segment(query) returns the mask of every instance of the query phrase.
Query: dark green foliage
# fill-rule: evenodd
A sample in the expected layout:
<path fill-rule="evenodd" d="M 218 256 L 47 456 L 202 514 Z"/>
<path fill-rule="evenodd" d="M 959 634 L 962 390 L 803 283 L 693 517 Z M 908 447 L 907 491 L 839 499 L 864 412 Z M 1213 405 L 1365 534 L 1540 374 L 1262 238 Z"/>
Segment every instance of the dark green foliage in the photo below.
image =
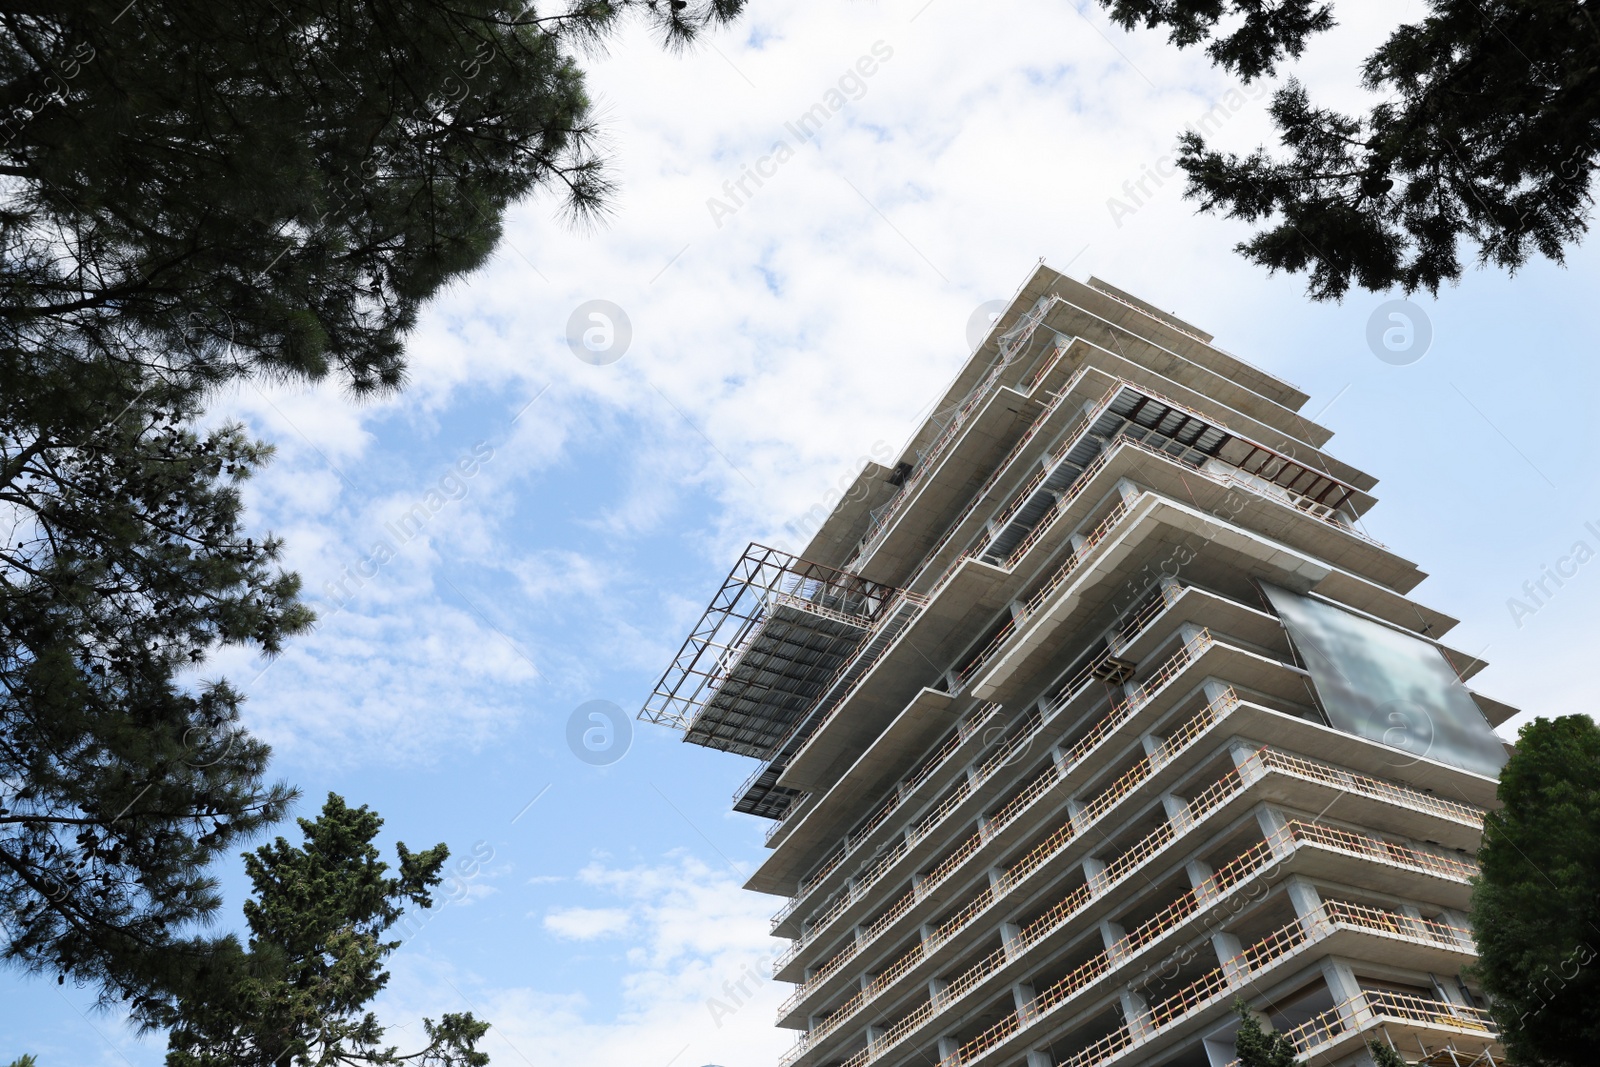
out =
<path fill-rule="evenodd" d="M 403 379 L 402 341 L 424 299 L 485 260 L 497 241 L 505 207 L 537 188 L 553 184 L 580 215 L 601 209 L 609 186 L 592 141 L 591 103 L 571 49 L 596 46 L 630 12 L 650 19 L 671 44 L 736 15 L 744 0 L 578 2 L 544 15 L 518 0 L 376 0 L 250 0 L 127 5 L 125 0 L 83 0 L 0 14 L 0 172 L 9 177 L 0 220 L 0 320 L 9 342 L 97 352 L 112 339 L 133 357 L 213 381 L 249 368 L 316 379 L 334 370 L 357 392 L 395 386 Z"/>
<path fill-rule="evenodd" d="M 1283 1035 L 1275 1031 L 1264 1030 L 1256 1016 L 1243 1000 L 1235 1000 L 1234 1007 L 1241 1020 L 1239 1029 L 1236 1033 L 1235 1044 L 1239 1067 L 1300 1067 L 1294 1047 Z"/>
<path fill-rule="evenodd" d="M 600 45 L 629 14 L 647 19 L 671 46 L 738 15 L 744 0 L 578 0 L 548 13 L 512 0 L 246 0 L 149 4 L 69 0 L 0 10 L 0 521 L 0 869 L 1 955 L 20 966 L 95 985 L 103 999 L 129 999 L 138 1018 L 157 1025 L 175 997 L 214 980 L 230 949 L 193 934 L 219 905 L 206 865 L 283 814 L 292 792 L 265 782 L 268 748 L 241 730 L 235 689 L 192 677 L 219 644 L 243 644 L 270 655 L 310 623 L 295 577 L 277 569 L 278 541 L 244 535 L 235 485 L 270 454 L 235 428 L 193 430 L 207 393 L 244 375 L 337 380 L 357 394 L 397 386 L 404 378 L 402 342 L 424 300 L 491 254 L 508 204 L 550 185 L 579 216 L 603 210 L 608 189 L 577 54 Z M 436 1037 L 446 1046 L 469 1037 L 447 1018 Z"/>
<path fill-rule="evenodd" d="M 1248 80 L 1274 71 L 1276 63 L 1286 55 L 1298 58 L 1309 35 L 1330 28 L 1334 23 L 1330 6 L 1308 0 L 1119 0 L 1101 0 L 1112 21 L 1129 30 L 1141 24 L 1151 28 L 1167 26 L 1171 42 L 1183 48 L 1211 38 L 1224 18 L 1234 27 L 1232 32 L 1211 42 L 1206 51 L 1215 64 Z"/>
<path fill-rule="evenodd" d="M 277 569 L 278 542 L 243 536 L 237 486 L 269 453 L 232 426 L 201 433 L 188 429 L 194 398 L 106 362 L 56 367 L 13 351 L 0 352 L 0 502 L 10 523 L 0 551 L 0 913 L 5 914 L 3 956 L 22 967 L 95 984 L 105 997 L 134 997 L 138 1009 L 206 954 L 205 945 L 181 943 L 183 930 L 210 915 L 220 903 L 206 865 L 282 814 L 292 793 L 281 785 L 263 785 L 268 750 L 238 724 L 239 696 L 226 683 L 194 684 L 185 674 L 218 644 L 249 644 L 269 654 L 311 620 L 297 599 L 299 580 Z"/>
<path fill-rule="evenodd" d="M 1600 1034 L 1600 982 L 1594 963 L 1600 943 L 1600 728 L 1588 716 L 1537 719 L 1521 729 L 1516 750 L 1502 772 L 1498 795 L 1503 807 L 1487 817 L 1479 861 L 1481 869 L 1473 897 L 1472 919 L 1480 960 L 1476 968 L 1512 1062 L 1549 1067 L 1576 1067 L 1592 1063 Z"/>
<path fill-rule="evenodd" d="M 1462 243 L 1477 246 L 1476 261 L 1514 272 L 1536 253 L 1561 263 L 1565 248 L 1586 234 L 1591 178 L 1600 149 L 1600 33 L 1592 0 L 1430 0 L 1428 17 L 1400 27 L 1362 65 L 1361 84 L 1384 98 L 1366 116 L 1352 116 L 1316 106 L 1293 78 L 1274 95 L 1271 114 L 1287 156 L 1278 157 L 1261 148 L 1245 157 L 1212 151 L 1196 131 L 1183 135 L 1179 164 L 1188 176 L 1187 193 L 1200 207 L 1263 226 L 1236 250 L 1270 271 L 1305 272 L 1313 299 L 1338 299 L 1354 284 L 1370 290 L 1436 291 L 1463 274 Z M 1211 44 L 1212 59 L 1246 79 L 1273 72 L 1276 61 L 1299 54 L 1308 36 L 1333 24 L 1327 10 L 1300 3 L 1168 3 L 1101 0 L 1123 24 L 1167 25 L 1179 46 L 1209 39 L 1220 15 L 1244 16 L 1236 32 Z"/>
<path fill-rule="evenodd" d="M 410 904 L 427 909 L 449 851 L 441 844 L 415 855 L 398 844 L 399 869 L 393 876 L 373 843 L 383 821 L 366 807 L 350 809 L 339 796 L 330 794 L 317 820 L 298 819 L 306 842 L 293 847 L 283 837 L 245 857 L 254 897 L 244 905 L 251 936 L 247 950 L 229 941 L 230 952 L 214 980 L 185 997 L 171 1026 L 168 1067 L 266 1067 L 345 1064 L 395 1064 L 411 1060 L 435 1067 L 480 1067 L 490 1059 L 475 1047 L 490 1027 L 467 1014 L 445 1014 L 438 1023 L 425 1019 L 428 1046 L 406 1055 L 382 1043 L 386 1032 L 366 1007 L 388 982 L 382 963 L 401 942 L 381 940 Z"/>
<path fill-rule="evenodd" d="M 1368 1039 L 1368 1051 L 1376 1067 L 1409 1067 L 1406 1061 L 1388 1044 L 1376 1039 Z"/>

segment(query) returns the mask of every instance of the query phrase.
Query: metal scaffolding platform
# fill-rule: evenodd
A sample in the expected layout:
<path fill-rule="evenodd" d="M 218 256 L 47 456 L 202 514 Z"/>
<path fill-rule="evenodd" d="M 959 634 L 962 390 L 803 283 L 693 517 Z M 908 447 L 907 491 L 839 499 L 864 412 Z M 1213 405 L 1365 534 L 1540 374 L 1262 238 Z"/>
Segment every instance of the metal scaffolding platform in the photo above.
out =
<path fill-rule="evenodd" d="M 753 542 L 741 556 L 640 713 L 640 719 L 682 729 L 685 741 L 767 760 L 854 652 L 896 593 L 896 589 Z"/>

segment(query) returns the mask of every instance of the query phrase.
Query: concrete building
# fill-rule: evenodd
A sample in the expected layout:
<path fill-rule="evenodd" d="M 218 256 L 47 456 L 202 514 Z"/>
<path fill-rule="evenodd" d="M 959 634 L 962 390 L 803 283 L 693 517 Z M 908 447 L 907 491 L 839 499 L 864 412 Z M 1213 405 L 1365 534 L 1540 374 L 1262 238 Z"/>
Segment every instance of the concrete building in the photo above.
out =
<path fill-rule="evenodd" d="M 1464 685 L 1484 665 L 1441 642 L 1456 621 L 1407 597 L 1425 574 L 1360 529 L 1376 480 L 1323 452 L 1331 432 L 1299 414 L 1307 395 L 1211 344 L 1211 336 L 1097 280 L 1081 283 L 1039 266 L 891 467 L 869 465 L 798 556 L 751 544 L 640 715 L 682 729 L 685 740 L 759 760 L 733 807 L 771 820 L 767 855 L 747 888 L 777 896 L 775 979 L 794 984 L 776 1022 L 799 1036 L 779 1067 L 1103 1067 L 1221 1067 L 1233 1060 L 1234 1001 L 1242 997 L 1316 1065 L 1369 1063 L 1368 1039 L 1385 1041 L 1410 1062 L 1496 1064 L 1501 1056 L 1482 997 L 1461 972 L 1476 956 L 1466 914 L 1475 850 L 1505 752 L 1491 730 L 1514 712 Z"/>

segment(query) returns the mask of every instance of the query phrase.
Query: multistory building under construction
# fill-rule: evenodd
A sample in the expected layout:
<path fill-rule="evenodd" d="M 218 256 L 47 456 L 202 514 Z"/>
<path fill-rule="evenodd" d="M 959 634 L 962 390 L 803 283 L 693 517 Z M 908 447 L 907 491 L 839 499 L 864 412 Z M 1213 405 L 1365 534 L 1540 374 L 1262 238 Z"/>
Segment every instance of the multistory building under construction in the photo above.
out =
<path fill-rule="evenodd" d="M 787 899 L 772 918 L 776 980 L 794 984 L 776 1022 L 799 1033 L 779 1067 L 1110 1067 L 1223 1067 L 1233 1060 L 1240 999 L 1317 1066 L 1365 1063 L 1376 1039 L 1412 1063 L 1495 1064 L 1502 1056 L 1482 997 L 1464 971 L 1476 958 L 1467 912 L 1476 849 L 1506 751 L 1492 730 L 1515 711 L 1467 688 L 1482 663 L 1442 642 L 1455 620 L 1407 596 L 1425 574 L 1361 529 L 1376 480 L 1323 451 L 1331 432 L 1300 414 L 1306 393 L 1214 346 L 1210 335 L 1096 279 L 1084 284 L 1039 265 L 892 466 L 869 464 L 798 555 L 754 544 L 743 554 L 640 715 L 682 729 L 685 740 L 759 760 L 733 807 L 773 821 L 749 889 Z"/>

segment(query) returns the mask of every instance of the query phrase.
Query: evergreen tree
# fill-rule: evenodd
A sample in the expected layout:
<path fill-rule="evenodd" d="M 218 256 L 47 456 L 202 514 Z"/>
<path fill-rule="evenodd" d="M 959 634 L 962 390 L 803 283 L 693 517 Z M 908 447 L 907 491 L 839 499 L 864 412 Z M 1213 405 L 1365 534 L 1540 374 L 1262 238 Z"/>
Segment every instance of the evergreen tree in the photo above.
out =
<path fill-rule="evenodd" d="M 236 485 L 270 455 L 233 426 L 202 432 L 192 426 L 210 389 L 244 375 L 336 380 L 358 394 L 403 382 L 403 341 L 425 299 L 490 255 L 508 204 L 546 186 L 581 217 L 604 209 L 609 186 L 577 55 L 601 45 L 629 15 L 648 20 L 671 47 L 737 15 L 744 0 L 577 0 L 545 12 L 513 0 L 382 0 L 360 4 L 289 0 L 146 4 L 73 0 L 0 10 L 0 507 L 0 911 L 0 956 L 27 969 L 82 981 L 157 1021 L 174 996 L 215 975 L 217 945 L 193 934 L 219 904 L 206 864 L 282 815 L 292 791 L 265 781 L 268 750 L 238 725 L 239 694 L 224 681 L 194 681 L 211 651 L 230 642 L 271 654 L 311 623 L 295 577 L 278 569 L 279 542 L 244 534 Z"/>
<path fill-rule="evenodd" d="M 196 396 L 107 363 L 44 369 L 14 352 L 0 352 L 0 500 L 9 525 L 0 553 L 0 915 L 0 952 L 16 965 L 96 985 L 104 998 L 133 998 L 139 1011 L 202 964 L 208 948 L 183 936 L 220 904 L 206 865 L 282 814 L 292 792 L 263 782 L 268 749 L 238 724 L 239 694 L 224 682 L 198 683 L 189 672 L 218 644 L 246 645 L 270 655 L 311 620 L 298 598 L 299 580 L 277 568 L 279 543 L 240 532 L 238 486 L 270 451 L 232 426 L 199 433 L 189 428 Z"/>
<path fill-rule="evenodd" d="M 1536 720 L 1521 729 L 1515 751 L 1502 771 L 1498 793 L 1502 807 L 1488 816 L 1479 857 L 1481 870 L 1473 895 L 1472 920 L 1479 956 L 1478 973 L 1510 1058 L 1516 1063 L 1571 1067 L 1592 1063 L 1600 1034 L 1600 979 L 1593 964 L 1600 946 L 1600 728 L 1589 716 L 1577 715 Z"/>
<path fill-rule="evenodd" d="M 1239 1067 L 1301 1067 L 1293 1044 L 1280 1033 L 1263 1029 L 1257 1016 L 1242 999 L 1235 999 L 1234 1008 L 1240 1019 L 1240 1025 L 1235 1037 L 1235 1047 Z"/>
<path fill-rule="evenodd" d="M 1406 1061 L 1388 1044 L 1375 1039 L 1368 1039 L 1368 1050 L 1375 1067 L 1408 1067 Z"/>
<path fill-rule="evenodd" d="M 427 909 L 449 851 L 441 844 L 416 854 L 397 844 L 399 869 L 393 877 L 373 843 L 383 820 L 364 806 L 351 810 L 339 796 L 330 794 L 317 820 L 298 819 L 306 841 L 295 847 L 281 837 L 244 858 L 254 892 L 244 909 L 251 936 L 246 950 L 231 942 L 232 952 L 211 982 L 183 997 L 169 1035 L 168 1067 L 298 1067 L 416 1062 L 434 1067 L 482 1067 L 490 1058 L 475 1047 L 490 1027 L 467 1014 L 444 1014 L 438 1023 L 424 1019 L 427 1046 L 407 1054 L 384 1044 L 385 1030 L 367 1006 L 389 981 L 382 964 L 401 942 L 381 940 L 410 904 Z"/>
<path fill-rule="evenodd" d="M 573 50 L 598 47 L 629 14 L 648 19 L 671 46 L 738 15 L 744 0 L 574 0 L 559 10 L 541 12 L 519 0 L 381 0 L 353 5 L 320 0 L 248 0 L 127 5 L 125 0 L 80 0 L 0 11 L 0 171 L 7 179 L 0 210 L 0 344 L 81 354 L 102 352 L 109 331 L 129 357 L 214 380 L 252 369 L 315 379 L 334 371 L 357 392 L 395 386 L 403 379 L 402 340 L 423 302 L 447 282 L 479 266 L 494 248 L 506 206 L 541 187 L 555 187 L 580 217 L 603 209 L 610 186 L 595 146 L 592 106 Z"/>
<path fill-rule="evenodd" d="M 1464 243 L 1477 246 L 1476 260 L 1513 272 L 1536 253 L 1558 262 L 1586 232 L 1591 178 L 1600 150 L 1600 29 L 1593 0 L 1428 0 L 1428 17 L 1401 26 L 1362 64 L 1361 85 L 1385 99 L 1362 116 L 1315 106 L 1302 85 L 1292 78 L 1274 94 L 1270 112 L 1287 156 L 1279 158 L 1262 148 L 1245 157 L 1211 150 L 1199 131 L 1182 136 L 1179 165 L 1187 175 L 1187 193 L 1203 209 L 1263 226 L 1235 250 L 1271 271 L 1305 272 L 1313 299 L 1339 299 L 1353 283 L 1369 290 L 1430 291 L 1461 276 Z M 1309 37 L 1334 25 L 1332 4 L 1301 0 L 1099 0 L 1122 27 L 1164 27 L 1179 48 L 1207 41 L 1212 62 L 1247 81 L 1274 74 L 1278 62 L 1300 55 Z"/>

